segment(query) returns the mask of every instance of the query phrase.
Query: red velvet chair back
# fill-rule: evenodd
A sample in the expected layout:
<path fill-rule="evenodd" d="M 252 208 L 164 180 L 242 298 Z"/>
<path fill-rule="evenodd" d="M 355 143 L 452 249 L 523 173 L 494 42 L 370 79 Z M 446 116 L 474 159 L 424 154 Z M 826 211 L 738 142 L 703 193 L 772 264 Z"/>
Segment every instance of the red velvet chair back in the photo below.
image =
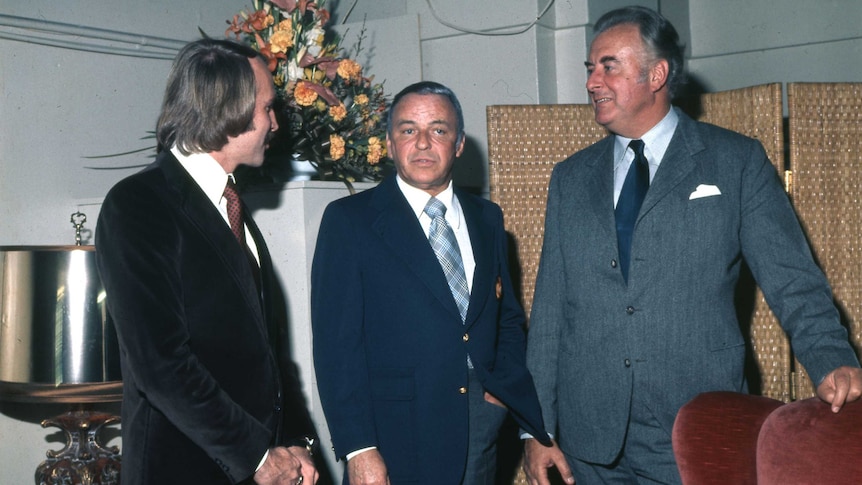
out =
<path fill-rule="evenodd" d="M 684 485 L 753 485 L 757 483 L 756 455 L 758 436 L 762 424 L 770 413 L 782 406 L 782 402 L 771 398 L 730 392 L 707 392 L 699 395 L 681 408 L 677 416 L 672 433 L 673 448 Z"/>
<path fill-rule="evenodd" d="M 847 403 L 838 414 L 832 413 L 829 405 L 815 397 L 783 405 L 770 414 L 762 426 L 757 445 L 757 476 L 759 485 L 830 484 L 862 484 L 862 401 Z"/>

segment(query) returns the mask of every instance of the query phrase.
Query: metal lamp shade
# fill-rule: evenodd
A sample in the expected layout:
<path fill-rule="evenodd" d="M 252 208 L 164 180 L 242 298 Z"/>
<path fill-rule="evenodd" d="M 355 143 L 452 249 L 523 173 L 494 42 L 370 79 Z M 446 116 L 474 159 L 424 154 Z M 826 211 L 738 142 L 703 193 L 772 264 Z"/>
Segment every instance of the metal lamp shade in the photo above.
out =
<path fill-rule="evenodd" d="M 106 318 L 105 292 L 97 271 L 94 246 L 58 246 L 0 247 L 0 398 L 21 401 L 72 402 L 76 403 L 120 401 L 121 393 L 118 347 L 115 331 Z"/>

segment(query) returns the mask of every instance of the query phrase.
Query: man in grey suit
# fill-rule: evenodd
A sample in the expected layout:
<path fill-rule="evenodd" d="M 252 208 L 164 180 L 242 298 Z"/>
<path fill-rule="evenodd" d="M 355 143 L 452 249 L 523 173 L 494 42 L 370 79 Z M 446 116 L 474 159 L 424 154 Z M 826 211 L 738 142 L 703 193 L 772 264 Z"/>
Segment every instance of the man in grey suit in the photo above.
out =
<path fill-rule="evenodd" d="M 700 392 L 719 390 L 746 391 L 743 373 L 745 342 L 734 309 L 734 293 L 742 261 L 746 262 L 792 342 L 793 349 L 816 383 L 818 396 L 838 412 L 845 402 L 858 399 L 862 390 L 862 370 L 839 319 L 827 281 L 815 262 L 787 197 L 760 143 L 744 136 L 691 119 L 670 105 L 682 77 L 682 50 L 674 27 L 656 12 L 642 7 L 629 7 L 606 13 L 595 25 L 596 35 L 589 52 L 587 86 L 597 119 L 612 135 L 556 165 L 550 182 L 544 242 L 528 337 L 528 366 L 535 379 L 547 431 L 555 435 L 551 448 L 527 438 L 525 469 L 531 484 L 547 484 L 547 469 L 555 465 L 568 483 L 680 483 L 671 445 L 671 430 L 678 408 Z"/>

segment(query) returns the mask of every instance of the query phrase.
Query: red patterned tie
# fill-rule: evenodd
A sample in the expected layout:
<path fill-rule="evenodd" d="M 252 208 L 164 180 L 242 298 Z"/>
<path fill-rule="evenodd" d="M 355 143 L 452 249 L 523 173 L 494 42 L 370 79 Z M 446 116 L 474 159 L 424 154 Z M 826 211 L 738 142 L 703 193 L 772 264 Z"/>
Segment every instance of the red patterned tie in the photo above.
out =
<path fill-rule="evenodd" d="M 233 180 L 229 177 L 223 194 L 227 203 L 227 211 L 229 223 L 232 231 L 241 245 L 245 248 L 245 233 L 242 218 L 242 203 Z"/>

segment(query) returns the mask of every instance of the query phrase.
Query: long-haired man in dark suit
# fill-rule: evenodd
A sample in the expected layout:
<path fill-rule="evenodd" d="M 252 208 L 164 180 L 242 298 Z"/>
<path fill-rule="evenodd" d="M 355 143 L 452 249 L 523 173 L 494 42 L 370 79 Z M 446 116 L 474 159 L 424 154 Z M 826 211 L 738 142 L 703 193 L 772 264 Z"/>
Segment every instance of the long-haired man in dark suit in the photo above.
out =
<path fill-rule="evenodd" d="M 118 183 L 104 199 L 96 233 L 98 267 L 106 288 L 109 314 L 119 336 L 124 390 L 122 412 L 123 484 L 232 484 L 253 481 L 260 484 L 315 483 L 318 475 L 305 444 L 313 430 L 296 377 L 281 364 L 284 327 L 270 258 L 262 236 L 233 189 L 233 173 L 239 165 L 260 166 L 270 137 L 278 128 L 273 111 L 275 94 L 271 75 L 256 51 L 232 42 L 204 39 L 188 45 L 180 51 L 170 72 L 157 131 L 160 151 L 154 164 Z"/>

